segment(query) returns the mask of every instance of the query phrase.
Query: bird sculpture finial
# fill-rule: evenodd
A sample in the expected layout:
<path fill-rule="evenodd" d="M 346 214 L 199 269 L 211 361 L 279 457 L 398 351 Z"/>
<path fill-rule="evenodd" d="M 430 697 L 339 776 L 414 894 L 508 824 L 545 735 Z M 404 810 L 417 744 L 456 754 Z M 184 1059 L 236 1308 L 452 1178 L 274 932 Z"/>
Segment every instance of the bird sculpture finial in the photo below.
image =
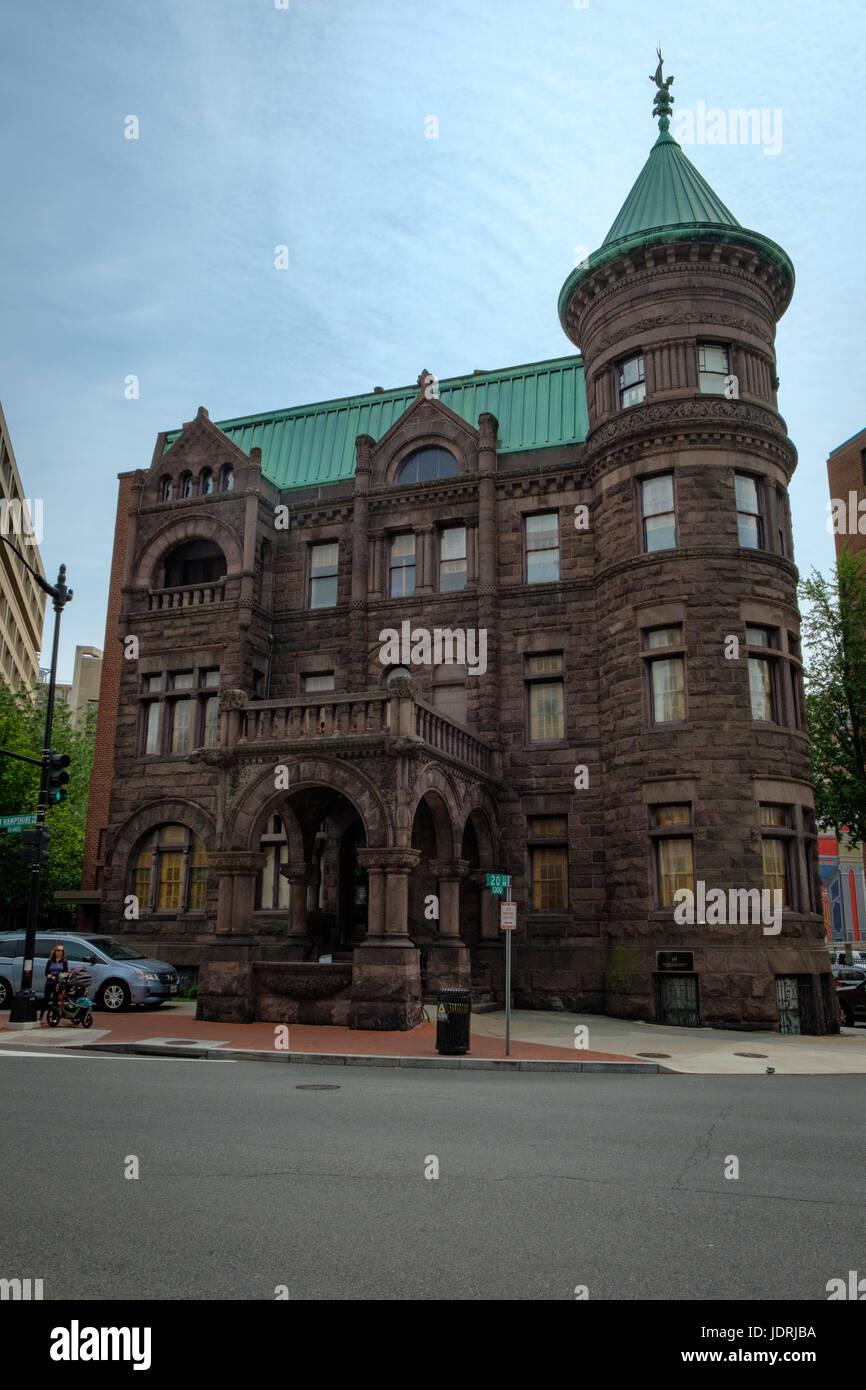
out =
<path fill-rule="evenodd" d="M 673 97 L 670 93 L 670 88 L 674 80 L 673 75 L 663 80 L 663 60 L 660 45 L 657 49 L 657 54 L 659 61 L 655 74 L 648 79 L 656 83 L 656 89 L 653 108 L 653 116 L 659 118 L 659 125 L 662 133 L 666 134 L 669 129 L 672 110 Z"/>

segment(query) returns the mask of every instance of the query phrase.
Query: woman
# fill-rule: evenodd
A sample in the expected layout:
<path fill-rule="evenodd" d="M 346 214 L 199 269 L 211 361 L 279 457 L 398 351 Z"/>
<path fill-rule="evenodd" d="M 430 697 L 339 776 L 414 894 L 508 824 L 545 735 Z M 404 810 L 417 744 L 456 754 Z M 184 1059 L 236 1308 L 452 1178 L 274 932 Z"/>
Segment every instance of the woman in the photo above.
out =
<path fill-rule="evenodd" d="M 43 1013 L 55 999 L 59 975 L 69 970 L 69 964 L 64 947 L 58 943 L 53 949 L 46 964 L 44 993 L 42 1010 L 37 1014 L 37 1020 L 41 1025 Z"/>

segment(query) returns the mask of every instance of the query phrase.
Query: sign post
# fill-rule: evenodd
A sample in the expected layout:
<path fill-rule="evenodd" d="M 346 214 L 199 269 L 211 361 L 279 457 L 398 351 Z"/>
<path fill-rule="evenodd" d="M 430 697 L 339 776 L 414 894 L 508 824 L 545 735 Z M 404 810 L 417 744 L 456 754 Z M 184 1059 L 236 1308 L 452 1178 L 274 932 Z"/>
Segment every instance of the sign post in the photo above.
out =
<path fill-rule="evenodd" d="M 511 933 L 517 926 L 517 905 L 511 901 L 511 876 L 501 873 L 487 873 L 486 878 L 487 886 L 494 895 L 501 896 L 506 893 L 506 901 L 500 905 L 500 929 L 506 932 L 505 945 L 505 1010 L 506 1016 L 505 1055 L 510 1056 L 511 969 Z"/>
<path fill-rule="evenodd" d="M 35 825 L 37 818 L 35 813 L 30 814 L 12 815 L 0 817 L 0 830 L 4 830 L 10 833 L 20 833 L 23 828 Z"/>

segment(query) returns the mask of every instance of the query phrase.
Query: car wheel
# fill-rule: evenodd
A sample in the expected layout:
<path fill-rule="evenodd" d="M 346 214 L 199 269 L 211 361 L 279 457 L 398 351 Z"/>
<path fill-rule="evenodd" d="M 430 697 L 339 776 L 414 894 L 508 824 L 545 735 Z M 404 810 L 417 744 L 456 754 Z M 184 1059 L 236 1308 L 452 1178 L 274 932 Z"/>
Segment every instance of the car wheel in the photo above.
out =
<path fill-rule="evenodd" d="M 4 1009 L 11 1006 L 11 1002 L 13 997 L 13 991 L 8 981 L 0 976 L 0 1009 Z"/>
<path fill-rule="evenodd" d="M 99 993 L 98 1004 L 99 1008 L 111 1012 L 123 1011 L 129 1007 L 131 995 L 127 986 L 121 981 L 113 980 L 103 985 Z"/>

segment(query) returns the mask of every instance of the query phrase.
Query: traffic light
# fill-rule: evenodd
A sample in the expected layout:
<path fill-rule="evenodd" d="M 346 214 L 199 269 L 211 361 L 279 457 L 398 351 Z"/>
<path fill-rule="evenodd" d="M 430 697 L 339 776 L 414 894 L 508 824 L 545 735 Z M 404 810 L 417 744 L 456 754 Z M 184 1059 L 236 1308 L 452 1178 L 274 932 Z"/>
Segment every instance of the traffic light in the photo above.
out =
<path fill-rule="evenodd" d="M 68 795 L 64 786 L 69 782 L 69 775 L 64 769 L 70 765 L 69 755 L 52 750 L 49 755 L 48 768 L 48 802 L 58 804 L 66 800 Z"/>
<path fill-rule="evenodd" d="M 49 860 L 50 831 L 45 827 L 38 827 L 24 828 L 21 833 L 21 851 L 23 861 L 27 863 L 47 864 Z"/>

